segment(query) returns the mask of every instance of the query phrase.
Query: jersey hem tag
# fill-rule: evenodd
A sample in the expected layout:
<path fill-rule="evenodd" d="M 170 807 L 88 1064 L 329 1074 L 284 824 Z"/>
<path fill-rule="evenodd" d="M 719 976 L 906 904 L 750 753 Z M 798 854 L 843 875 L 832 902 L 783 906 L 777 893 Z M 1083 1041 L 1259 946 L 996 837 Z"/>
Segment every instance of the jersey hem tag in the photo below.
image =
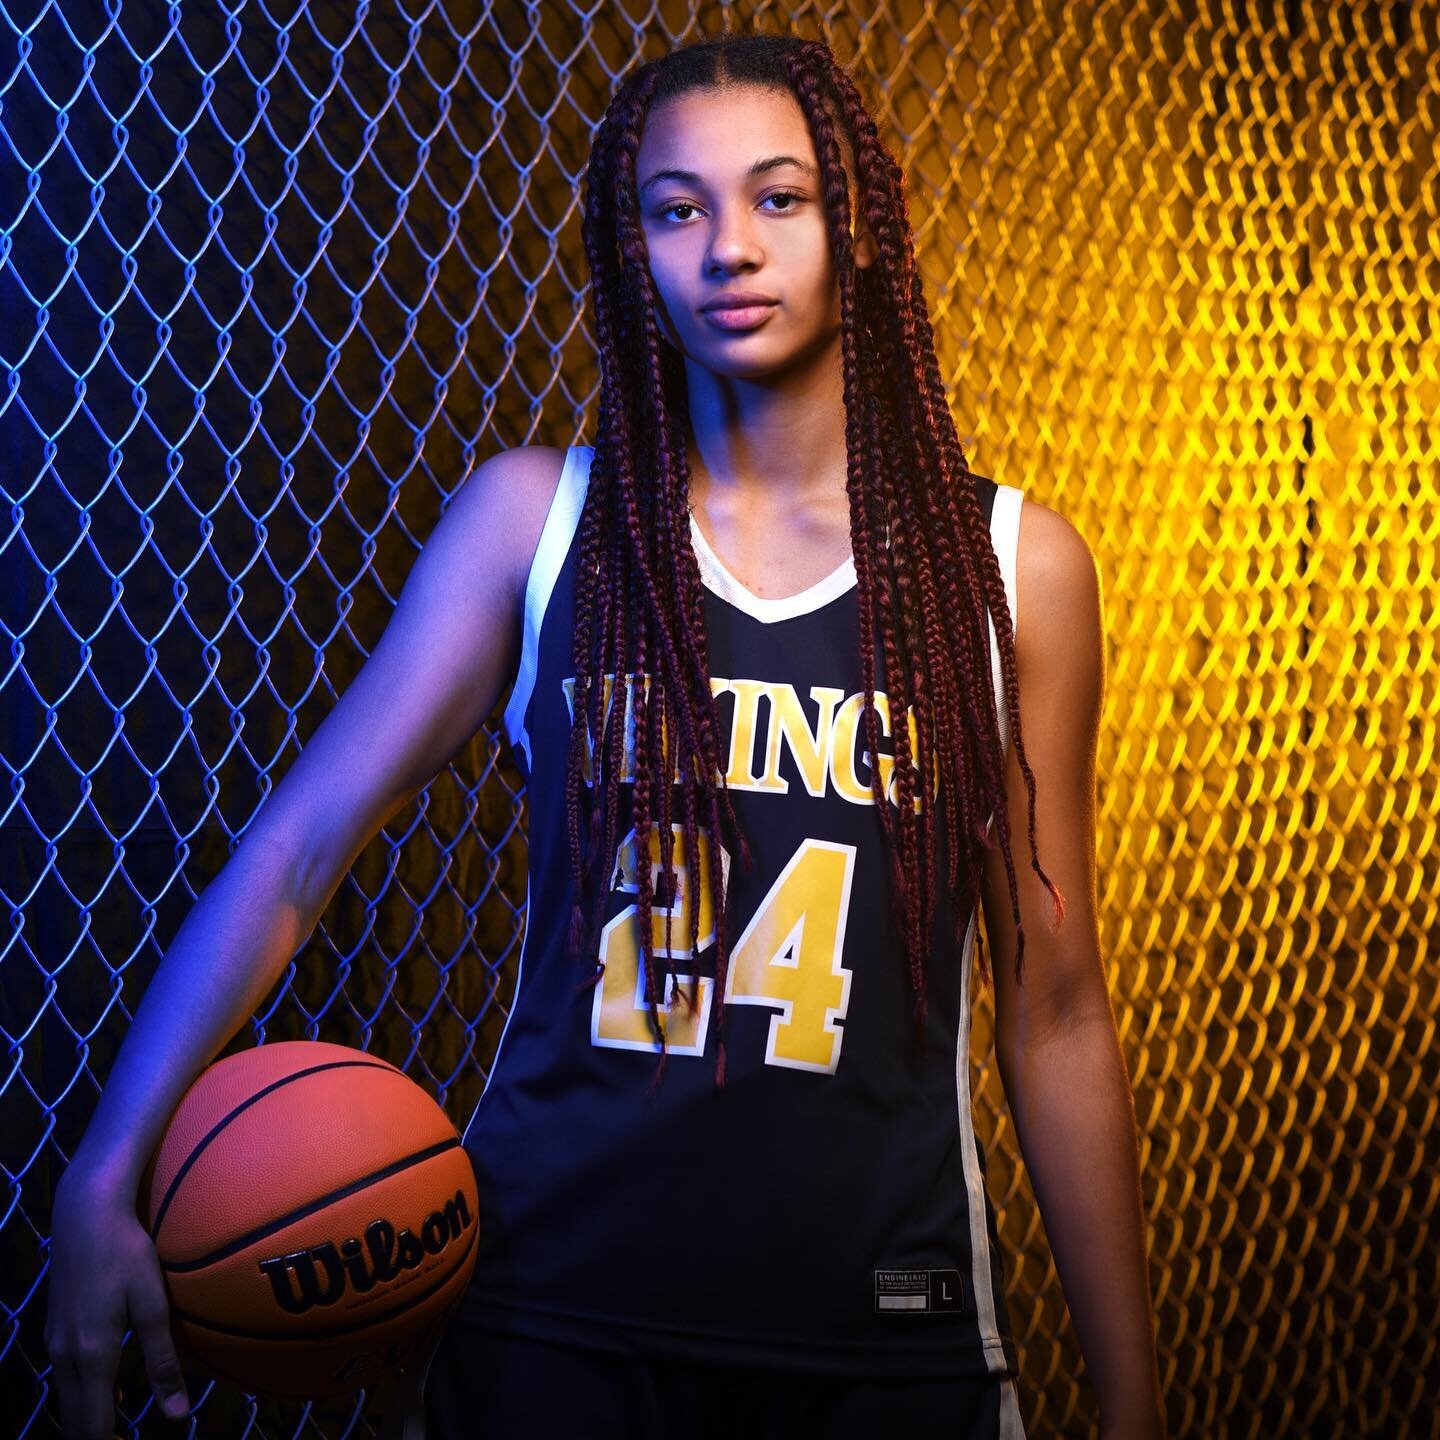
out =
<path fill-rule="evenodd" d="M 875 1309 L 876 1314 L 958 1313 L 966 1309 L 966 1294 L 960 1270 L 951 1268 L 924 1268 L 890 1269 L 875 1268 Z"/>

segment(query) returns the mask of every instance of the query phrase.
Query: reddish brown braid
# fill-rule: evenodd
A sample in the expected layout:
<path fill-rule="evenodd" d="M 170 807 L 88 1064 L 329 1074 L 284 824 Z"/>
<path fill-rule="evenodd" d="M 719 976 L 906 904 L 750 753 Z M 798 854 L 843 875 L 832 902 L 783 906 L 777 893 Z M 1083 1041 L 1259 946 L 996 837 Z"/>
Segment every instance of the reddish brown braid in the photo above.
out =
<path fill-rule="evenodd" d="M 666 908 L 676 895 L 675 827 L 693 896 L 705 885 L 715 901 L 716 1084 L 725 1079 L 724 997 L 730 946 L 722 846 L 749 871 L 753 861 L 730 799 L 708 664 L 702 583 L 689 531 L 690 491 L 683 364 L 662 338 L 636 193 L 635 161 L 650 106 L 691 90 L 753 83 L 790 92 L 801 106 L 815 143 L 840 296 L 847 472 L 871 789 L 888 853 L 891 914 L 905 947 L 916 1039 L 923 1037 L 935 896 L 937 790 L 947 849 L 946 887 L 956 898 L 953 941 L 958 944 L 978 897 L 983 850 L 999 844 L 1007 868 L 1019 979 L 1024 954 L 987 620 L 993 618 L 1012 738 L 1028 791 L 1031 863 L 1063 920 L 1064 898 L 1038 864 L 1034 817 L 1035 781 L 1023 749 L 1012 623 L 999 564 L 948 404 L 916 259 L 902 175 L 853 80 L 824 43 L 786 36 L 738 35 L 690 43 L 642 66 L 619 86 L 596 132 L 587 169 L 583 237 L 591 274 L 591 304 L 601 379 L 597 432 L 580 526 L 572 657 L 575 675 L 566 800 L 573 888 L 569 946 L 596 962 L 586 987 L 604 973 L 597 941 L 615 858 L 627 710 L 634 726 L 632 810 L 639 943 L 651 1029 L 659 1045 L 658 1084 L 669 1052 L 658 1003 L 678 982 L 667 915 L 664 973 L 655 974 L 652 938 L 654 891 L 646 837 L 658 826 Z M 880 719 L 875 694 L 877 628 L 893 750 L 894 808 L 880 764 Z M 849 190 L 851 181 L 878 254 L 864 270 L 854 264 Z M 699 899 L 690 906 L 689 954 L 699 949 Z M 707 874 L 700 877 L 700 827 L 709 837 Z M 687 998 L 693 1015 L 700 983 L 696 975 Z M 676 784 L 682 818 L 672 829 Z"/>
<path fill-rule="evenodd" d="M 979 515 L 978 500 L 948 406 L 910 232 L 902 171 L 884 144 L 852 78 L 821 45 L 822 58 L 829 61 L 856 147 L 859 170 L 875 182 L 861 189 L 870 202 L 865 214 L 871 229 L 895 254 L 888 273 L 901 281 L 864 323 L 888 324 L 896 344 L 911 361 L 923 421 L 918 434 L 932 443 L 930 466 L 916 473 L 942 475 L 946 481 L 924 492 L 943 511 L 936 524 L 921 529 L 921 538 L 934 543 L 942 574 L 964 579 L 971 613 L 994 596 L 1001 602 L 991 607 L 1001 654 L 1001 671 L 1017 758 L 1028 789 L 1031 865 L 1055 903 L 1054 927 L 1064 922 L 1065 898 L 1039 865 L 1036 850 L 1034 806 L 1035 780 L 1024 750 L 1013 651 L 1013 627 L 997 559 Z M 972 672 L 964 651 L 955 653 L 956 667 L 940 666 L 932 673 L 943 682 L 960 672 L 959 696 L 966 702 L 975 735 L 993 741 L 993 750 L 975 772 L 996 818 L 1017 929 L 1016 975 L 1023 974 L 1024 934 L 1018 913 L 1018 897 L 1003 790 L 1003 766 L 987 648 L 975 656 L 982 661 L 979 676 Z M 960 890 L 957 823 L 989 849 L 995 844 L 981 820 L 975 787 L 960 786 L 956 804 L 946 804 L 948 867 L 947 884 L 963 901 L 954 908 L 957 941 L 978 891 L 979 866 L 969 867 L 967 888 Z M 918 566 L 922 584 L 929 590 L 933 572 L 927 547 L 906 545 L 906 553 Z M 985 580 L 981 588 L 974 565 L 961 567 L 955 548 L 956 536 L 972 539 L 972 556 Z M 952 774 L 948 727 L 941 727 L 942 775 Z M 975 707 L 979 695 L 990 717 L 983 725 Z M 936 705 L 940 715 L 955 715 L 954 704 Z M 979 960 L 983 980 L 990 978 L 982 947 Z"/>

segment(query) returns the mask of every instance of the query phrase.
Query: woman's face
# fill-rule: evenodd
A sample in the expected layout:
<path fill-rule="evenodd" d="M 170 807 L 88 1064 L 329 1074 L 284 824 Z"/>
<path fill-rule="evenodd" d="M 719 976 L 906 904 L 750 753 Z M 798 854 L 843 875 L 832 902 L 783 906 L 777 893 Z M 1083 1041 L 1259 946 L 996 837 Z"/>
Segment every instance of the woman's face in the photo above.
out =
<path fill-rule="evenodd" d="M 636 185 L 651 274 L 660 297 L 660 326 L 666 338 L 691 360 L 720 375 L 759 377 L 808 358 L 833 342 L 840 328 L 839 288 L 828 240 L 818 161 L 805 117 L 793 94 L 752 85 L 737 85 L 725 89 L 690 92 L 651 108 L 637 157 Z M 727 315 L 704 307 L 727 293 L 741 291 L 764 297 L 765 303 Z M 863 232 L 856 245 L 857 264 L 873 259 L 873 244 Z"/>

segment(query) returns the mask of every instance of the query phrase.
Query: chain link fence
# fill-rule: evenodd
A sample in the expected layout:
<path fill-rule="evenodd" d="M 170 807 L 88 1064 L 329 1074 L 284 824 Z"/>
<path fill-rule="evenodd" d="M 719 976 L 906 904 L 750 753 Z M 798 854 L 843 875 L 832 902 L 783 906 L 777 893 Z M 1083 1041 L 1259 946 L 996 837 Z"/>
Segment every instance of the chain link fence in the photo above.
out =
<path fill-rule="evenodd" d="M 684 38 L 746 27 L 823 35 L 871 81 L 886 132 L 912 179 L 912 214 L 954 405 L 972 464 L 1069 515 L 1095 548 L 1106 587 L 1110 674 L 1099 762 L 1099 892 L 1104 947 L 1137 1102 L 1165 1392 L 1173 1436 L 1436 1435 L 1437 1268 L 1436 853 L 1437 239 L 1440 16 L 1436 4 L 1129 0 L 964 5 L 574 4 L 163 6 L 0 0 L 0 460 L 3 464 L 0 887 L 10 918 L 0 974 L 0 1130 L 7 1190 L 0 1225 L 3 1433 L 51 1435 L 57 1411 L 42 1339 L 50 1198 L 169 936 L 377 640 L 415 553 L 474 464 L 501 447 L 585 439 L 596 399 L 578 213 L 589 138 L 620 72 Z M 401 1065 L 465 1124 L 505 1018 L 524 922 L 525 800 L 497 715 L 364 851 L 313 934 L 231 1049 L 283 1038 L 322 1038 L 372 1050 Z M 988 992 L 977 1003 L 975 1085 L 1035 1437 L 1093 1434 L 1093 1399 L 993 1064 Z M 201 1436 L 374 1435 L 374 1396 L 301 1409 L 213 1387 L 192 1392 Z M 164 1434 L 132 1336 L 121 1362 L 121 1434 Z"/>

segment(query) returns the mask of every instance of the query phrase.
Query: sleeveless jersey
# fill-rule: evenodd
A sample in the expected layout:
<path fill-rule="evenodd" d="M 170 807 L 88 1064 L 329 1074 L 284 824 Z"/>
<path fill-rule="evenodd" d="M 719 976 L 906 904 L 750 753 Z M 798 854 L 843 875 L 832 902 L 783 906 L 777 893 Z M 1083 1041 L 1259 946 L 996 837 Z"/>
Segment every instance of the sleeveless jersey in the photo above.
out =
<path fill-rule="evenodd" d="M 709 662 L 732 801 L 755 863 L 729 865 L 731 951 L 726 996 L 716 995 L 710 887 L 693 885 L 676 839 L 677 894 L 657 894 L 652 929 L 656 951 L 664 946 L 667 900 L 681 975 L 700 975 L 700 1004 L 692 1018 L 682 994 L 661 1005 L 670 1054 L 661 1083 L 650 1093 L 657 1059 L 637 957 L 636 844 L 618 847 L 601 936 L 606 971 L 592 988 L 577 988 L 593 969 L 565 951 L 573 895 L 563 794 L 573 695 L 571 644 L 580 516 L 593 447 L 571 447 L 528 574 L 521 654 L 504 721 L 530 798 L 527 920 L 514 997 L 488 1080 L 462 1138 L 479 1180 L 480 1255 L 459 1312 L 469 1325 L 571 1344 L 821 1372 L 899 1376 L 1019 1374 L 1003 1293 L 1002 1259 L 970 1107 L 970 976 L 976 913 L 957 948 L 943 882 L 939 886 L 924 1049 L 912 1045 L 910 979 L 888 902 L 888 857 L 871 789 L 859 672 L 858 601 L 853 555 L 831 575 L 789 598 L 757 598 L 728 573 L 691 518 L 692 540 L 704 583 Z M 975 476 L 1014 614 L 1020 489 Z M 897 799 L 878 644 L 876 695 L 892 805 Z M 725 1004 L 726 1085 L 714 1086 L 717 1006 Z M 1008 726 L 992 619 L 992 673 L 1006 745 Z M 622 773 L 618 837 L 629 834 L 630 772 Z M 690 904 L 702 909 L 699 954 L 689 955 Z M 659 824 L 649 854 L 659 880 Z"/>

